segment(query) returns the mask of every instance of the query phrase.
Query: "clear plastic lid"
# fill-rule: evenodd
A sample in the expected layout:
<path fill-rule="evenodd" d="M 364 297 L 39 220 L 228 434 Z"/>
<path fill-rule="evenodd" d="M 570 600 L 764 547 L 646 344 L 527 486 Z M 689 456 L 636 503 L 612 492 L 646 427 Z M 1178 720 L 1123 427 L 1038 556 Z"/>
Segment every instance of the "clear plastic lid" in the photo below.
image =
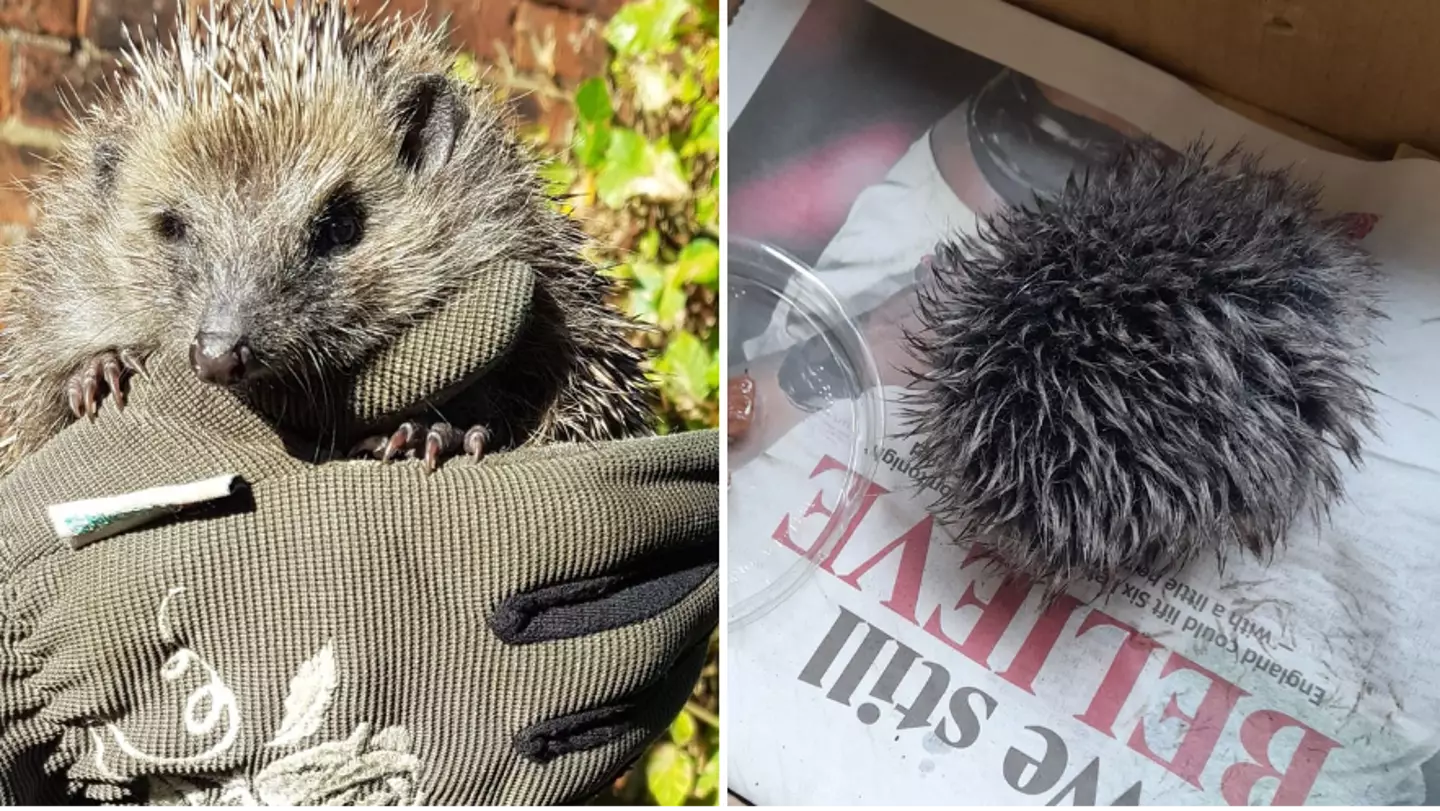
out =
<path fill-rule="evenodd" d="M 728 359 L 730 379 L 768 374 L 771 379 L 755 379 L 749 430 L 730 444 L 729 526 L 742 524 L 737 520 L 761 498 L 772 501 L 779 495 L 795 499 L 792 514 L 804 514 L 814 494 L 808 468 L 771 468 L 771 476 L 744 475 L 745 468 L 761 461 L 767 451 L 746 444 L 774 440 L 803 422 L 810 430 L 807 435 L 825 436 L 823 452 L 847 465 L 846 479 L 833 505 L 826 503 L 832 514 L 798 528 L 797 546 L 809 552 L 802 555 L 776 541 L 770 533 L 727 532 L 728 624 L 735 627 L 749 623 L 777 607 L 818 568 L 860 506 L 863 480 L 873 478 L 876 459 L 870 451 L 884 436 L 883 394 L 873 356 L 858 328 L 823 282 L 797 259 L 773 247 L 732 236 L 728 242 L 728 323 L 760 321 L 771 325 L 766 339 L 781 338 L 787 348 L 802 345 L 800 361 L 788 373 L 806 393 L 803 411 L 790 401 L 774 383 L 774 355 L 759 360 L 734 351 Z M 795 425 L 766 424 L 782 410 Z M 738 408 L 733 391 L 729 411 Z M 769 362 L 762 373 L 758 364 Z"/>

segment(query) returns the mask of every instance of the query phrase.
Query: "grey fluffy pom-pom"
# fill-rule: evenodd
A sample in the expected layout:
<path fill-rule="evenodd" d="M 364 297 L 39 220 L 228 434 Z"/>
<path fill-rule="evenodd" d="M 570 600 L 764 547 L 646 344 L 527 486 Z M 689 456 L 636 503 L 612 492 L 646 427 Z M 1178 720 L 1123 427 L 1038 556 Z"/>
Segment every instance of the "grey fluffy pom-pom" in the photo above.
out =
<path fill-rule="evenodd" d="M 1378 310 L 1375 265 L 1339 224 L 1320 215 L 1318 191 L 1236 149 L 1214 160 L 1202 144 L 1177 153 L 1151 142 L 1137 142 L 1110 162 L 1076 177 L 1058 197 L 988 216 L 978 234 L 941 245 L 919 299 L 922 328 L 908 336 L 923 369 L 908 394 L 919 476 L 950 485 L 932 511 L 965 539 L 974 538 L 1005 566 L 1054 590 L 1084 578 L 1111 584 L 1139 569 L 1170 572 L 1203 554 L 1243 550 L 1268 558 L 1302 513 L 1319 518 L 1343 492 L 1340 455 L 1359 465 L 1362 432 L 1372 424 L 1365 351 Z"/>

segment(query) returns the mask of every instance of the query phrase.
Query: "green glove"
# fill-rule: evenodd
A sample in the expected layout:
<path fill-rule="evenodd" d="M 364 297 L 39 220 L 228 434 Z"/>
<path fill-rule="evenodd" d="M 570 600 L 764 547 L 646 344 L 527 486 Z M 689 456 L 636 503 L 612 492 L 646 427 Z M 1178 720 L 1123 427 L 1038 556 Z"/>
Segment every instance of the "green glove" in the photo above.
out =
<path fill-rule="evenodd" d="M 571 802 L 599 789 L 669 724 L 688 696 L 717 620 L 718 432 L 514 451 L 425 473 L 420 462 L 310 464 L 295 457 L 270 422 L 237 398 L 196 381 L 179 356 L 153 358 L 150 377 L 135 381 L 129 407 L 70 427 L 0 481 L 0 803 L 54 803 L 74 799 L 222 804 L 450 804 Z M 229 475 L 246 483 L 235 496 L 74 549 L 56 535 L 46 511 L 50 505 Z M 420 341 L 430 355 L 391 358 L 396 381 L 422 380 L 416 367 L 437 368 L 434 342 Z M 508 343 L 501 337 L 462 348 L 471 377 Z M 428 399 L 400 383 L 391 403 Z M 378 391 L 377 373 L 354 390 Z M 357 425 L 371 421 L 357 406 Z"/>

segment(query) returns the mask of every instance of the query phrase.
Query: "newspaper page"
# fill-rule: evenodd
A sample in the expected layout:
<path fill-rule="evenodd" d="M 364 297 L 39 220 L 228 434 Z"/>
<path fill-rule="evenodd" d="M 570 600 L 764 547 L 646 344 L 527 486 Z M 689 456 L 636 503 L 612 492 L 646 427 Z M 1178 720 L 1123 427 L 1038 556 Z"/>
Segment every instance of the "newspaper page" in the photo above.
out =
<path fill-rule="evenodd" d="M 858 321 L 880 367 L 889 431 L 858 510 L 814 575 L 773 611 L 729 633 L 729 790 L 756 804 L 1190 805 L 1415 804 L 1440 800 L 1440 472 L 1440 164 L 1423 160 L 1372 162 L 1325 153 L 1254 124 L 1146 64 L 996 0 L 749 0 L 738 14 L 730 37 L 729 221 L 732 233 L 774 245 L 812 266 Z M 1233 557 L 1223 571 L 1204 561 L 1173 577 L 1139 574 L 1107 597 L 1077 588 L 1047 606 L 1032 589 L 976 562 L 967 539 L 950 537 L 925 511 L 927 483 L 912 480 L 897 395 L 906 383 L 901 328 L 911 316 L 917 268 L 942 238 L 975 227 L 977 213 L 1058 188 L 1071 171 L 1143 131 L 1175 149 L 1202 134 L 1221 147 L 1241 143 L 1325 186 L 1326 209 L 1346 215 L 1383 266 L 1385 319 L 1372 352 L 1378 429 L 1328 521 L 1299 523 L 1271 564 Z M 748 476 L 747 503 L 730 505 L 728 534 L 803 554 L 845 474 L 822 414 L 786 413 L 784 397 L 770 397 L 765 417 L 784 427 L 730 463 L 736 493 Z M 744 365 L 762 388 L 772 361 L 804 337 L 777 318 L 731 319 L 730 369 Z"/>

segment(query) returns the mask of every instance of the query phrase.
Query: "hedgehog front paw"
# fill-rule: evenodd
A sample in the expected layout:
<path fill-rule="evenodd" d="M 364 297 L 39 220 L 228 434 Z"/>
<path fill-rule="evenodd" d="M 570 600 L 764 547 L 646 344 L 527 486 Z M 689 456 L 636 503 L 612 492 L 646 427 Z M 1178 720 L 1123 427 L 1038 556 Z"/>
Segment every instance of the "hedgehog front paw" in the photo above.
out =
<path fill-rule="evenodd" d="M 125 383 L 132 374 L 144 374 L 144 356 L 130 349 L 102 351 L 85 363 L 67 379 L 65 392 L 70 410 L 76 418 L 97 416 L 101 402 L 107 393 L 120 411 L 125 408 Z"/>
<path fill-rule="evenodd" d="M 428 424 L 408 420 L 390 434 L 370 437 L 357 444 L 350 455 L 363 458 L 367 457 L 389 462 L 396 458 L 424 458 L 427 471 L 435 471 L 442 461 L 463 453 L 478 461 L 485 451 L 491 437 L 489 430 L 482 426 L 475 426 L 464 432 L 445 422 Z"/>

